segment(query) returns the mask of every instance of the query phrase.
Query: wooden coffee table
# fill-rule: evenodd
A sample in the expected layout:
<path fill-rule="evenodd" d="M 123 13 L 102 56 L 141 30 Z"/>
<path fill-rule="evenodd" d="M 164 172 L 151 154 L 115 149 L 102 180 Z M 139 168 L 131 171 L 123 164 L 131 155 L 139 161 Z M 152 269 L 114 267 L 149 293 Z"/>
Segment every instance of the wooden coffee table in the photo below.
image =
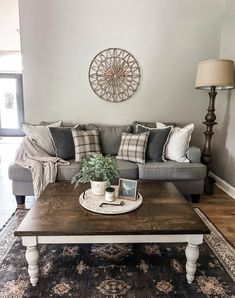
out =
<path fill-rule="evenodd" d="M 39 276 L 39 265 L 38 267 L 39 253 L 37 247 L 38 244 L 94 243 L 164 243 L 187 242 L 186 252 L 186 277 L 189 284 L 193 281 L 196 268 L 196 263 L 199 256 L 199 252 L 198 245 L 203 242 L 203 234 L 211 233 L 204 223 L 189 204 L 185 200 L 172 183 L 168 182 L 158 182 L 139 182 L 139 191 L 142 195 L 144 200 L 142 206 L 138 209 L 130 213 L 119 215 L 103 215 L 90 212 L 82 208 L 79 203 L 79 195 L 85 190 L 89 188 L 88 184 L 82 184 L 76 189 L 68 182 L 53 183 L 49 185 L 25 217 L 15 233 L 15 236 L 22 236 L 23 245 L 27 246 L 26 253 L 26 259 L 28 263 L 28 271 L 32 285 L 36 286 Z"/>

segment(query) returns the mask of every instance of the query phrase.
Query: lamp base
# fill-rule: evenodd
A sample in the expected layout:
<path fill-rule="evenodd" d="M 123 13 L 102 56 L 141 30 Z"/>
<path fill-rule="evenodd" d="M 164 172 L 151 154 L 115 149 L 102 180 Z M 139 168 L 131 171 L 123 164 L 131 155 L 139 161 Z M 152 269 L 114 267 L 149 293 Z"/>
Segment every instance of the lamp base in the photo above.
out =
<path fill-rule="evenodd" d="M 211 177 L 207 175 L 205 178 L 204 183 L 204 195 L 213 195 L 214 193 L 214 186 L 215 180 Z"/>
<path fill-rule="evenodd" d="M 211 168 L 213 159 L 212 157 L 211 142 L 212 137 L 214 133 L 213 130 L 213 126 L 217 124 L 215 121 L 216 120 L 215 109 L 215 104 L 216 90 L 215 86 L 211 86 L 211 90 L 209 93 L 209 98 L 210 98 L 209 102 L 209 106 L 207 110 L 207 114 L 205 116 L 205 121 L 202 123 L 206 125 L 206 131 L 204 132 L 205 138 L 205 145 L 202 154 L 202 161 L 207 167 L 207 174 L 204 181 L 204 194 L 207 195 L 212 195 L 213 191 L 214 179 L 209 176 L 208 174 Z"/>

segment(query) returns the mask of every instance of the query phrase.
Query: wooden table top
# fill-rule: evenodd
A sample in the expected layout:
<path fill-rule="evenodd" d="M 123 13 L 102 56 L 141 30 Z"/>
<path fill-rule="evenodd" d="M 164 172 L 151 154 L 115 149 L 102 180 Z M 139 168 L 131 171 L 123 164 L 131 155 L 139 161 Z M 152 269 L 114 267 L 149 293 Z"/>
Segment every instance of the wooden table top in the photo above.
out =
<path fill-rule="evenodd" d="M 138 181 L 138 191 L 143 195 L 143 203 L 141 207 L 132 212 L 120 215 L 103 215 L 90 212 L 81 207 L 79 203 L 79 195 L 91 186 L 88 184 L 82 184 L 76 189 L 68 182 L 59 182 L 49 184 L 41 196 L 28 213 L 20 225 L 15 233 L 16 236 L 52 236 L 75 235 L 146 235 L 153 234 L 157 235 L 170 234 L 207 234 L 211 232 L 189 204 L 178 191 L 172 183 L 156 181 L 152 182 L 148 182 Z"/>

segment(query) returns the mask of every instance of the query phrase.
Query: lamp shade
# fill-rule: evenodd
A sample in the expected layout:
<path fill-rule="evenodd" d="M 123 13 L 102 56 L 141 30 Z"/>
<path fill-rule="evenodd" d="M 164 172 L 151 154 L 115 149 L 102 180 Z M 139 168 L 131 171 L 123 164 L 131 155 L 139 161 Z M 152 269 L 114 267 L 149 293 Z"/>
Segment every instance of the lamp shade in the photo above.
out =
<path fill-rule="evenodd" d="M 210 88 L 215 85 L 216 89 L 230 89 L 234 88 L 234 63 L 232 60 L 222 59 L 218 59 L 214 60 L 209 60 L 203 61 L 198 64 L 197 76 L 196 79 L 195 88 L 200 89 L 212 89 Z"/>

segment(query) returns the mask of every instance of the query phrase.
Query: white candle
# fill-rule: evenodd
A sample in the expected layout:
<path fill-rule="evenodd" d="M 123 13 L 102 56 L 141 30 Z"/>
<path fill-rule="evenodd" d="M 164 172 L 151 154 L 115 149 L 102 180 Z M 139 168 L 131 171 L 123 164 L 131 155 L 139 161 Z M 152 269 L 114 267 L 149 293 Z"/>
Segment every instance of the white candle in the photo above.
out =
<path fill-rule="evenodd" d="M 105 196 L 105 200 L 111 202 L 113 202 L 115 199 L 115 189 L 113 187 L 109 187 L 107 188 L 106 189 Z"/>

